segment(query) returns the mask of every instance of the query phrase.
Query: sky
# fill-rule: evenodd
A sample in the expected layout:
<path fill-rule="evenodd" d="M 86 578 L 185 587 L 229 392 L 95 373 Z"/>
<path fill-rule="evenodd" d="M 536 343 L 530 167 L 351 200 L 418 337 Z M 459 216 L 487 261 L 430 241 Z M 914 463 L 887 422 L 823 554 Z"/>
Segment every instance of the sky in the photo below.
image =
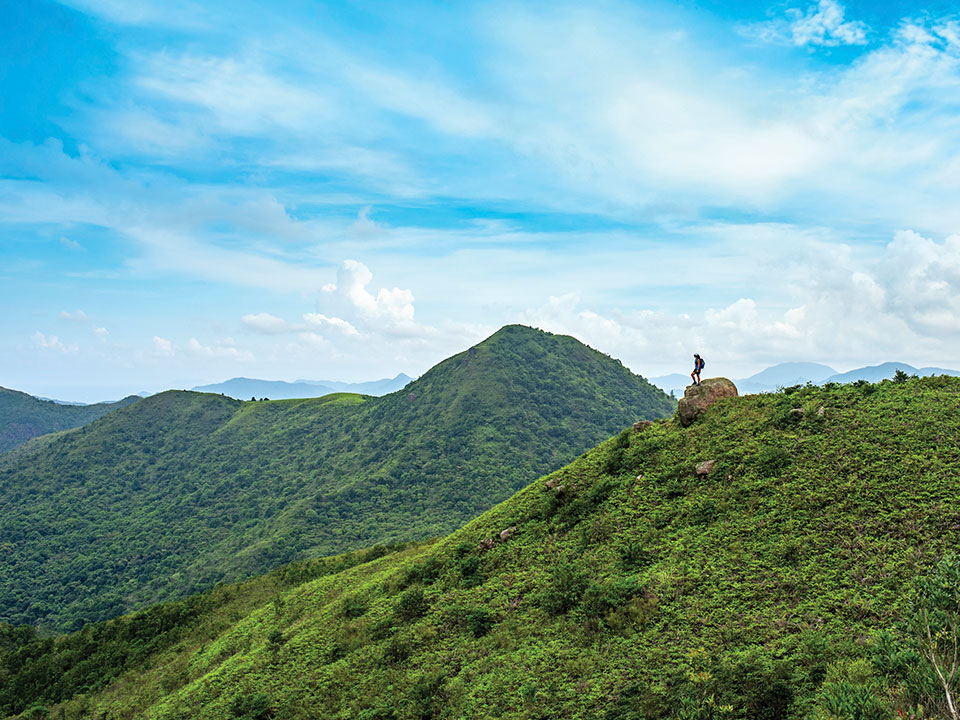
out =
<path fill-rule="evenodd" d="M 960 13 L 948 2 L 529 2 L 274 2 L 163 0 L 18 0 L 0 4 L 0 385 L 58 399 L 89 402 L 234 378 L 363 380 L 423 371 L 513 322 L 573 335 L 647 377 L 689 371 L 693 351 L 706 356 L 710 373 L 740 378 L 782 361 L 819 361 L 843 370 L 890 360 L 960 368 Z"/>

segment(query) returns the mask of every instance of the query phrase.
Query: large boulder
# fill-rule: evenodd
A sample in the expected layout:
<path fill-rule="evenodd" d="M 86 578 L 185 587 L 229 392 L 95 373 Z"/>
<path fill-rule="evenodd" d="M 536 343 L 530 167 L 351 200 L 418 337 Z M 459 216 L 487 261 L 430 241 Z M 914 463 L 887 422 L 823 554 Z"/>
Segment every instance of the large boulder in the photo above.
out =
<path fill-rule="evenodd" d="M 733 382 L 725 378 L 710 378 L 702 380 L 700 384 L 687 386 L 683 397 L 678 403 L 678 415 L 681 425 L 686 427 L 693 423 L 702 412 L 715 403 L 725 398 L 738 397 L 738 391 Z"/>

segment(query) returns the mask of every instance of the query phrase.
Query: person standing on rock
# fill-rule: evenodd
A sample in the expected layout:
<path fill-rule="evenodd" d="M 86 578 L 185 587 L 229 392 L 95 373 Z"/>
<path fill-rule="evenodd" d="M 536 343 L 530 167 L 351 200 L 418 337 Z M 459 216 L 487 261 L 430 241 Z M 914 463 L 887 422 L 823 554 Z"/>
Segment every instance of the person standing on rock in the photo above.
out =
<path fill-rule="evenodd" d="M 695 385 L 700 385 L 700 373 L 705 365 L 705 362 L 698 353 L 694 353 L 694 368 L 691 374 L 691 377 Z"/>

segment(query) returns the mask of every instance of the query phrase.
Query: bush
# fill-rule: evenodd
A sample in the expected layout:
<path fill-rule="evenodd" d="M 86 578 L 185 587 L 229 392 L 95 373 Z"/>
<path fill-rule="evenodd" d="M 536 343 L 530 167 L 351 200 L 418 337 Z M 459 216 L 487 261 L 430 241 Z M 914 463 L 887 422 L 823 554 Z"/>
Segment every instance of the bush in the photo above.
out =
<path fill-rule="evenodd" d="M 262 693 L 239 693 L 234 698 L 231 704 L 231 712 L 236 720 L 268 720 L 273 717 L 274 711 L 272 700 L 266 695 Z"/>
<path fill-rule="evenodd" d="M 476 639 L 487 634 L 496 622 L 495 616 L 490 612 L 483 608 L 477 608 L 466 615 L 466 626 Z"/>
<path fill-rule="evenodd" d="M 817 700 L 815 710 L 812 717 L 816 720 L 888 720 L 893 717 L 890 711 L 876 694 L 873 686 L 854 683 L 847 680 L 834 681 L 823 684 Z"/>
<path fill-rule="evenodd" d="M 551 571 L 546 588 L 540 593 L 540 603 L 544 610 L 553 615 L 565 614 L 579 605 L 582 596 L 588 585 L 586 577 L 572 564 L 565 562 L 560 562 Z"/>
<path fill-rule="evenodd" d="M 421 617 L 426 613 L 428 606 L 421 587 L 412 587 L 402 593 L 399 597 L 394 607 L 394 614 L 397 619 L 402 622 L 406 622 Z"/>
<path fill-rule="evenodd" d="M 367 608 L 366 604 L 359 598 L 355 595 L 351 595 L 344 599 L 341 608 L 341 615 L 348 619 L 355 619 L 361 616 L 366 612 Z"/>

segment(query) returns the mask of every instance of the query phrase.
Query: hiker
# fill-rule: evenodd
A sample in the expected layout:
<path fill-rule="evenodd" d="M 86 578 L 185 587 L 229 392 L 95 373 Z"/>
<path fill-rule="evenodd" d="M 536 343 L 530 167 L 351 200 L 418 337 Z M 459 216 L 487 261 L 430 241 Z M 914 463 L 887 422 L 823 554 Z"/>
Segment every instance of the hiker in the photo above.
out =
<path fill-rule="evenodd" d="M 698 353 L 694 353 L 694 368 L 691 373 L 691 377 L 695 385 L 700 385 L 700 373 L 705 365 L 705 362 Z"/>

